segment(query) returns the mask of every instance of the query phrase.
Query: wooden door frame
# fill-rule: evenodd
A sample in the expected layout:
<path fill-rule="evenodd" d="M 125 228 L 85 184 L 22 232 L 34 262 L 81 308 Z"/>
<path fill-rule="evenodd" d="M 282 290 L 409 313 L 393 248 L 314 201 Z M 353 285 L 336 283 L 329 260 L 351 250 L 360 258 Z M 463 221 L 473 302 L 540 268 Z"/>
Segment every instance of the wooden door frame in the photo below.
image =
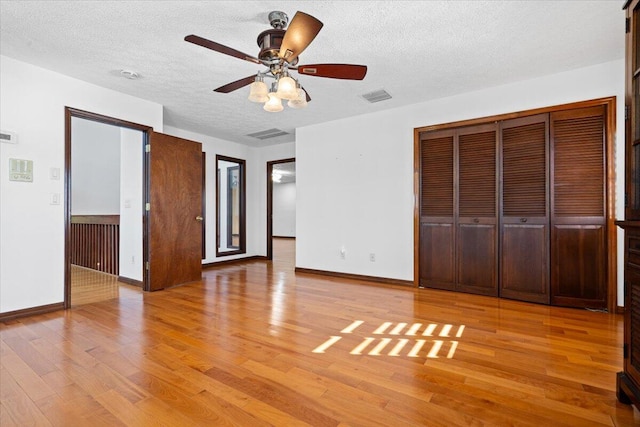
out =
<path fill-rule="evenodd" d="M 606 253 L 607 311 L 612 314 L 617 312 L 617 228 L 615 224 L 615 189 L 616 185 L 615 160 L 616 110 L 616 96 L 540 108 L 498 115 L 414 128 L 414 283 L 414 287 L 419 287 L 419 281 L 420 267 L 419 263 L 420 231 L 420 186 L 421 180 L 420 133 L 499 121 L 564 110 L 600 106 L 605 106 L 606 113 L 605 122 L 606 129 L 605 142 L 606 168 L 605 172 L 606 238 Z"/>
<path fill-rule="evenodd" d="M 65 258 L 64 277 L 64 300 L 63 307 L 67 309 L 71 308 L 71 205 L 71 142 L 72 130 L 71 126 L 73 117 L 140 131 L 144 134 L 141 149 L 143 153 L 149 140 L 149 136 L 153 129 L 151 126 L 144 125 L 65 106 L 65 148 L 64 185 L 64 254 Z M 147 213 L 143 211 L 143 266 L 148 262 L 148 250 Z M 148 163 L 147 156 L 143 156 L 143 201 L 148 200 Z M 148 271 L 143 267 L 143 274 L 144 290 L 148 290 Z"/>
<path fill-rule="evenodd" d="M 273 207 L 273 179 L 272 181 L 273 166 L 276 164 L 288 163 L 296 161 L 295 156 L 294 158 L 290 158 L 272 161 L 267 162 L 266 172 L 267 192 L 267 215 L 266 219 L 267 223 L 267 232 L 266 236 L 267 252 L 266 260 L 272 260 L 273 258 Z"/>

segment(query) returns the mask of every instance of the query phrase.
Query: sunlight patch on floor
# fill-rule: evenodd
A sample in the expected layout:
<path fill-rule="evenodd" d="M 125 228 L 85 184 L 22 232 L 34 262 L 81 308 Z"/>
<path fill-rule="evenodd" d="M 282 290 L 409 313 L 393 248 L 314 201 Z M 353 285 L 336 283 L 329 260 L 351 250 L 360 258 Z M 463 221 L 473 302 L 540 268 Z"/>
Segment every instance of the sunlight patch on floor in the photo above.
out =
<path fill-rule="evenodd" d="M 359 341 L 355 341 L 353 349 L 348 353 L 352 355 L 386 356 L 397 357 L 405 355 L 412 358 L 423 357 L 433 359 L 443 357 L 449 359 L 453 358 L 458 347 L 459 340 L 439 339 L 434 338 L 451 338 L 454 332 L 453 338 L 461 338 L 466 325 L 459 325 L 456 330 L 452 324 L 441 324 L 431 323 L 426 325 L 422 331 L 423 323 L 415 323 L 410 325 L 405 322 L 383 322 L 372 330 L 371 335 L 389 335 L 384 337 L 375 337 L 365 336 Z M 362 330 L 366 328 L 365 322 L 361 320 L 356 320 L 340 331 L 340 335 L 334 335 L 311 351 L 318 354 L 324 354 L 335 344 L 343 339 L 352 341 L 356 337 L 350 336 L 358 329 Z M 409 337 L 435 337 L 431 340 L 414 338 L 397 338 L 400 334 Z"/>

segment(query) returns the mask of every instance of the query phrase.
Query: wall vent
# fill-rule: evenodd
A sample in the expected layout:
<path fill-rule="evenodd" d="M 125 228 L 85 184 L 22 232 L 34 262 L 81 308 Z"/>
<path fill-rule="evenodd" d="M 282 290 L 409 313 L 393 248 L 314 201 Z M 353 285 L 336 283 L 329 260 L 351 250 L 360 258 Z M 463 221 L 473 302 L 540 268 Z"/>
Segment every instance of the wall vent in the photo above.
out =
<path fill-rule="evenodd" d="M 17 134 L 13 132 L 3 130 L 1 131 L 0 132 L 0 142 L 6 143 L 17 144 Z"/>
<path fill-rule="evenodd" d="M 289 133 L 279 129 L 274 128 L 266 130 L 250 134 L 247 134 L 247 136 L 255 138 L 262 140 L 278 137 L 278 136 L 289 135 Z"/>
<path fill-rule="evenodd" d="M 389 99 L 393 98 L 390 94 L 383 89 L 382 89 L 374 91 L 361 95 L 364 99 L 371 103 L 375 103 Z"/>

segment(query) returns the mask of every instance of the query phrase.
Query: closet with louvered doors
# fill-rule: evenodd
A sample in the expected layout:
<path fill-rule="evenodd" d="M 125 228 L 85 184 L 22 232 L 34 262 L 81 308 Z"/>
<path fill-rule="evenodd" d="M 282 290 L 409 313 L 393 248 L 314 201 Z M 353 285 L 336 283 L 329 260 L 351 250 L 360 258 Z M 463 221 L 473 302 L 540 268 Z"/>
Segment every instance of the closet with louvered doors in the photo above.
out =
<path fill-rule="evenodd" d="M 498 296 L 497 263 L 497 187 L 496 170 L 497 125 L 492 123 L 483 125 L 461 128 L 456 130 L 457 161 L 457 203 L 456 240 L 457 289 L 464 292 Z"/>
<path fill-rule="evenodd" d="M 594 107 L 553 112 L 550 117 L 550 140 L 552 156 L 551 176 L 551 304 L 556 305 L 596 308 L 606 308 L 607 299 L 606 278 L 606 244 L 605 119 L 605 106 Z"/>
<path fill-rule="evenodd" d="M 497 296 L 531 302 L 576 307 L 607 308 L 606 143 L 606 107 L 602 106 L 555 110 L 548 113 L 513 118 L 484 124 L 420 132 L 420 207 L 419 264 L 420 286 Z"/>
<path fill-rule="evenodd" d="M 497 126 L 493 124 L 483 125 L 425 133 L 421 134 L 421 193 L 419 258 L 420 270 L 420 285 L 426 287 L 497 296 L 497 193 L 496 166 Z"/>
<path fill-rule="evenodd" d="M 538 115 L 503 121 L 500 125 L 502 189 L 501 193 L 500 240 L 500 295 L 507 298 L 548 304 L 550 300 L 549 279 L 549 212 L 548 183 L 549 145 L 548 141 L 549 129 L 549 114 Z"/>
<path fill-rule="evenodd" d="M 454 185 L 454 130 L 437 131 L 420 134 L 421 190 L 420 198 L 419 247 L 419 278 L 420 286 L 438 289 L 456 290 L 455 257 L 455 234 Z"/>

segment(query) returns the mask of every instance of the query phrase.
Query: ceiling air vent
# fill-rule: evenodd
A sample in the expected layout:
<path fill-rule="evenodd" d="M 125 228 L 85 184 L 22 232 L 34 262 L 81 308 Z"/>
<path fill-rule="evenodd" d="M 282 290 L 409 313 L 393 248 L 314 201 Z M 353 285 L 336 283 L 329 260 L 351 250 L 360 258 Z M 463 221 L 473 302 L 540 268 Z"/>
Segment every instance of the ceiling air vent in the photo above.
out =
<path fill-rule="evenodd" d="M 375 103 L 383 101 L 392 98 L 392 96 L 387 92 L 383 89 L 381 89 L 361 95 L 364 99 L 371 103 Z"/>
<path fill-rule="evenodd" d="M 250 134 L 247 135 L 247 136 L 255 138 L 262 140 L 278 137 L 278 136 L 289 135 L 289 133 L 279 129 L 274 128 Z"/>

